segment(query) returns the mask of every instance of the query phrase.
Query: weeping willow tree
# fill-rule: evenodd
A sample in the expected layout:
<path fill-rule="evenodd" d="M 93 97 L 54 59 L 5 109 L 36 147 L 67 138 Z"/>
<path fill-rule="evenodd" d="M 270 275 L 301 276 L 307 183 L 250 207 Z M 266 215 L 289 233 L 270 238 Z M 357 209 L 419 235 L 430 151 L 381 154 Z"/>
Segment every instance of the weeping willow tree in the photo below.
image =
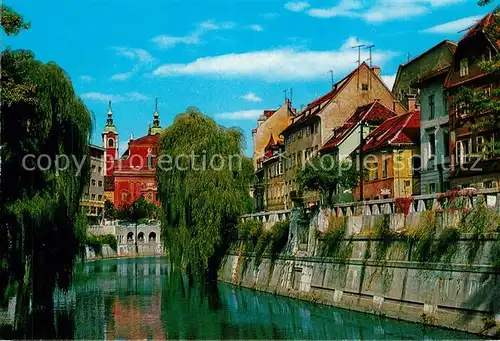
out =
<path fill-rule="evenodd" d="M 162 237 L 169 259 L 174 266 L 186 268 L 189 272 L 214 279 L 219 264 L 234 234 L 238 216 L 251 210 L 252 202 L 249 194 L 249 190 L 253 175 L 252 160 L 242 155 L 243 137 L 241 131 L 220 126 L 213 120 L 192 107 L 186 112 L 178 115 L 173 124 L 162 133 L 159 145 L 160 152 L 157 167 L 158 192 L 162 203 L 163 212 L 162 223 Z"/>
<path fill-rule="evenodd" d="M 71 81 L 66 73 L 54 63 L 44 63 L 37 61 L 31 51 L 12 51 L 7 49 L 1 52 L 2 84 L 1 120 L 2 133 L 1 140 L 1 202 L 0 253 L 0 299 L 17 294 L 17 317 L 22 319 L 16 323 L 18 328 L 22 328 L 28 307 L 32 306 L 30 311 L 49 310 L 52 305 L 52 293 L 56 287 L 66 289 L 70 284 L 75 256 L 82 250 L 85 233 L 85 226 L 79 210 L 79 203 L 84 187 L 89 181 L 88 145 L 92 124 L 91 115 L 83 103 L 75 94 Z M 68 155 L 69 162 L 59 165 L 66 170 L 57 170 L 54 163 L 59 155 Z M 79 171 L 75 160 L 83 166 Z M 13 21 L 24 25 L 22 19 Z M 4 28 L 5 33 L 14 32 L 8 30 Z M 5 11 L 2 7 L 2 20 Z"/>

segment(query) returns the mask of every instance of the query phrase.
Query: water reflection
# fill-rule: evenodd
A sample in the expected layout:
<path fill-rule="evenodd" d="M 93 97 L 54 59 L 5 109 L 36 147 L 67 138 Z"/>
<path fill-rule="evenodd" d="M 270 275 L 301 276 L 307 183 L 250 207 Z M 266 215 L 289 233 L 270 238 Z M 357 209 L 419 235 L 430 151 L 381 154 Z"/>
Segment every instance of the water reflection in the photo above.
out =
<path fill-rule="evenodd" d="M 69 293 L 56 292 L 54 296 L 54 310 L 50 312 L 39 312 L 32 317 L 32 322 L 23 335 L 38 338 L 113 339 L 317 339 L 350 339 L 354 340 L 377 339 L 425 339 L 429 340 L 471 338 L 470 335 L 452 332 L 346 311 L 238 288 L 220 282 L 217 286 L 188 280 L 186 276 L 173 271 L 160 258 L 111 260 L 85 264 L 76 271 L 73 285 Z M 0 327 L 0 333 L 9 329 Z"/>

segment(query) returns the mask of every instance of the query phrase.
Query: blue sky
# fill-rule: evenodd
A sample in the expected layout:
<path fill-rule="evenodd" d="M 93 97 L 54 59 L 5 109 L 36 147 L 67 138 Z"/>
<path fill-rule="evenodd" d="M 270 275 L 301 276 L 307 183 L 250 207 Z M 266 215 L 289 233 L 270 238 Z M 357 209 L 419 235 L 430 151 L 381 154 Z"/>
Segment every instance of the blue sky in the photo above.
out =
<path fill-rule="evenodd" d="M 246 154 L 251 155 L 252 141 L 251 130 L 262 110 L 276 108 L 284 102 L 283 90 L 293 88 L 293 105 L 299 108 L 328 91 L 331 85 L 328 70 L 332 69 L 337 80 L 355 67 L 357 52 L 350 47 L 359 42 L 375 44 L 373 62 L 381 67 L 384 79 L 391 85 L 399 64 L 406 61 L 408 54 L 414 57 L 444 39 L 457 40 L 464 33 L 457 33 L 491 10 L 492 6 L 479 8 L 475 1 L 445 0 L 384 0 L 374 1 L 352 0 L 271 1 L 255 0 L 165 0 L 161 1 L 141 0 L 119 0 L 44 1 L 26 0 L 21 2 L 5 1 L 32 23 L 31 29 L 4 41 L 13 49 L 31 49 L 41 61 L 54 61 L 66 70 L 72 79 L 77 94 L 81 96 L 96 118 L 93 142 L 100 145 L 100 134 L 105 124 L 108 98 L 112 100 L 115 122 L 120 135 L 122 151 L 132 132 L 135 138 L 145 135 L 153 117 L 155 97 L 159 97 L 160 118 L 162 127 L 171 124 L 175 115 L 194 105 L 223 125 L 240 127 L 246 135 Z M 369 55 L 364 50 L 362 60 Z"/>

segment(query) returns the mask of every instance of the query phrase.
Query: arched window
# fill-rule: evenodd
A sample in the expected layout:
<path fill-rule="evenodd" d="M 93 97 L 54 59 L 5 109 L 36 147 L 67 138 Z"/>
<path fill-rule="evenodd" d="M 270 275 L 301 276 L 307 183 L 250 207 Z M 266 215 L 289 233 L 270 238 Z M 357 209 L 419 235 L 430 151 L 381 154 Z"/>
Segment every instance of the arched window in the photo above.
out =
<path fill-rule="evenodd" d="M 151 232 L 149 235 L 149 241 L 152 242 L 156 242 L 156 234 L 155 232 Z"/>
<path fill-rule="evenodd" d="M 147 160 L 147 166 L 150 170 L 153 166 L 152 157 L 152 153 L 151 149 L 148 149 Z"/>
<path fill-rule="evenodd" d="M 108 147 L 114 147 L 114 139 L 110 138 L 108 140 Z"/>
<path fill-rule="evenodd" d="M 129 232 L 127 235 L 127 241 L 133 241 L 134 236 L 133 232 Z"/>
<path fill-rule="evenodd" d="M 144 240 L 144 233 L 142 232 L 141 231 L 138 235 L 138 241 L 143 242 Z"/>

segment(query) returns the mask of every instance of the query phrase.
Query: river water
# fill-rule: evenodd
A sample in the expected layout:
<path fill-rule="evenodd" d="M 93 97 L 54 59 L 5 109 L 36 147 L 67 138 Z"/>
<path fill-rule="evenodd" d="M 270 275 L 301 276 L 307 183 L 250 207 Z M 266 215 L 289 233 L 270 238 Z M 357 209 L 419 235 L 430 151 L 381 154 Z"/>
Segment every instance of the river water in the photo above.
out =
<path fill-rule="evenodd" d="M 190 283 L 185 276 L 170 271 L 170 267 L 160 258 L 144 258 L 140 259 L 123 259 L 88 262 L 77 269 L 71 290 L 67 293 L 57 292 L 54 299 L 54 309 L 50 319 L 35 319 L 29 334 L 44 338 L 107 339 L 121 340 L 158 339 L 258 339 L 375 340 L 422 340 L 467 339 L 476 338 L 471 335 L 348 311 L 235 287 L 229 284 L 205 285 L 195 281 Z"/>

